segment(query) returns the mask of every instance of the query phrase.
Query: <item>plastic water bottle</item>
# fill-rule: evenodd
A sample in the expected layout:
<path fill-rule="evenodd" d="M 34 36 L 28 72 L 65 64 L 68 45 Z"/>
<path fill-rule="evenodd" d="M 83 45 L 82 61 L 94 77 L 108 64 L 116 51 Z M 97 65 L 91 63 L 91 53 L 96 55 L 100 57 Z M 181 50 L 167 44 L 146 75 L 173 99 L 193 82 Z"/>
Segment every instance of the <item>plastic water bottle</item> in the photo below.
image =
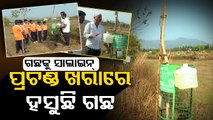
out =
<path fill-rule="evenodd" d="M 194 68 L 188 66 L 188 64 L 183 64 L 183 66 L 179 69 L 174 72 L 175 80 L 175 86 L 179 88 L 180 89 L 194 88 L 198 87 L 197 76 L 197 70 Z"/>

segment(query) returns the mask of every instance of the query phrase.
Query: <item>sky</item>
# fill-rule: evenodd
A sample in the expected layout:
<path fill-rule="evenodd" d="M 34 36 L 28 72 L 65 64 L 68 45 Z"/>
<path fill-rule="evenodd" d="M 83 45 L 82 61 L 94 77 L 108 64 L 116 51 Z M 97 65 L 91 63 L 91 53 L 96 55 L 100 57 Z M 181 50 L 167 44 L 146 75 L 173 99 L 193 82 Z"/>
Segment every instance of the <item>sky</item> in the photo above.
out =
<path fill-rule="evenodd" d="M 33 18 L 37 17 L 35 18 L 51 17 L 53 10 L 53 6 L 55 6 L 54 16 L 57 17 L 55 16 L 60 16 L 60 12 L 63 11 L 65 11 L 68 17 L 69 16 L 74 16 L 78 15 L 78 4 L 76 3 L 67 3 L 63 4 L 58 4 L 52 5 L 36 6 L 31 6 L 27 8 L 31 9 L 27 15 L 26 17 L 28 18 L 32 18 L 33 16 Z M 16 9 L 16 10 L 20 8 L 14 8 L 12 9 L 6 9 L 2 10 L 3 16 L 6 16 L 10 18 L 12 17 L 11 15 L 11 11 Z M 22 19 L 23 17 L 21 16 L 17 19 Z"/>
<path fill-rule="evenodd" d="M 74 16 L 78 15 L 78 10 L 82 10 L 83 11 L 87 14 L 85 18 L 87 20 L 91 21 L 93 20 L 93 16 L 92 18 L 94 12 L 100 12 L 102 15 L 103 22 L 104 21 L 108 20 L 115 21 L 114 11 L 107 10 L 101 9 L 90 8 L 82 7 L 78 7 L 78 4 L 76 3 L 69 3 L 67 4 L 56 4 L 55 10 L 54 13 L 55 16 L 59 16 L 61 11 L 65 11 L 66 12 L 68 16 Z M 51 16 L 53 11 L 53 6 L 55 5 L 46 5 L 42 6 L 37 6 L 27 7 L 31 9 L 27 15 L 26 17 L 29 18 L 35 17 L 38 18 L 49 17 Z M 119 21 L 122 22 L 129 24 L 131 24 L 131 18 L 132 14 L 131 13 L 123 12 L 119 11 L 118 13 Z M 3 16 L 6 16 L 10 18 L 12 17 L 11 15 L 11 11 L 13 10 L 17 10 L 20 8 L 15 8 L 11 9 L 6 9 L 2 10 Z M 23 19 L 23 17 L 21 16 L 16 19 Z"/>
<path fill-rule="evenodd" d="M 213 8 L 211 3 L 213 3 L 206 0 L 167 0 L 167 6 L 166 10 L 167 14 L 166 23 L 165 40 L 174 40 L 182 37 L 192 39 L 196 39 L 204 41 L 211 43 L 213 43 L 213 13 L 212 15 Z M 162 0 L 147 0 L 147 1 L 140 4 L 135 2 L 133 7 L 131 8 L 133 9 L 141 7 L 147 6 L 149 10 L 152 10 L 152 14 L 149 18 L 148 20 L 149 25 L 146 26 L 144 25 L 140 27 L 144 27 L 140 30 L 136 31 L 136 35 L 140 38 L 144 40 L 159 40 L 160 38 L 160 27 L 161 5 Z"/>
<path fill-rule="evenodd" d="M 96 11 L 97 12 L 102 14 L 102 20 L 104 21 L 108 20 L 115 21 L 115 14 L 114 16 L 115 11 L 101 9 L 91 8 L 84 7 L 80 7 L 77 9 L 84 11 L 86 14 L 85 19 L 91 21 L 93 20 L 93 15 Z M 126 12 L 118 11 L 118 18 L 120 22 L 125 22 L 123 23 L 131 24 L 131 21 L 132 13 Z"/>
<path fill-rule="evenodd" d="M 166 12 L 167 14 L 166 23 L 165 40 L 174 40 L 182 37 L 190 39 L 196 39 L 208 42 L 213 44 L 213 15 L 212 13 L 213 9 L 211 0 L 167 0 L 167 5 Z M 133 13 L 137 8 L 141 8 L 146 7 L 150 10 L 152 10 L 152 14 L 148 20 L 148 26 L 142 25 L 141 26 L 142 29 L 138 30 L 135 32 L 138 37 L 143 40 L 159 40 L 160 36 L 160 28 L 161 4 L 162 0 L 134 0 L 130 1 L 126 1 L 120 4 L 119 8 L 129 6 L 128 10 L 123 9 L 130 12 L 119 12 L 119 21 L 127 23 L 131 23 L 131 12 Z M 86 19 L 91 21 L 93 19 L 92 14 L 97 11 L 103 14 L 103 20 L 114 20 L 114 11 L 105 10 L 89 8 L 81 7 L 77 8 L 77 3 L 72 4 L 61 4 L 56 6 L 55 13 L 59 16 L 61 11 L 67 12 L 68 16 L 77 15 L 77 9 L 85 11 L 87 15 Z M 27 16 L 28 17 L 46 17 L 51 15 L 53 9 L 53 5 L 48 6 L 33 7 Z M 3 16 L 7 16 L 11 17 L 11 10 L 3 10 Z"/>

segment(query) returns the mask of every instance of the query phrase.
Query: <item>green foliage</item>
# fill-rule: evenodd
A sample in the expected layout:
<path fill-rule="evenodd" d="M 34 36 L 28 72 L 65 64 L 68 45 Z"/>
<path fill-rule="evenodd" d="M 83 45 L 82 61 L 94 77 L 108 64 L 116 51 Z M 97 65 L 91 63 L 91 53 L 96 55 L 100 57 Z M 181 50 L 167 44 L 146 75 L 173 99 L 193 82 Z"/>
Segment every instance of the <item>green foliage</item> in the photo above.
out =
<path fill-rule="evenodd" d="M 23 15 L 23 16 L 25 20 L 27 13 L 32 9 L 28 9 L 27 7 L 23 7 L 25 8 L 21 8 L 17 10 L 12 10 L 11 13 L 12 18 L 16 19 L 17 18 L 21 15 Z"/>
<path fill-rule="evenodd" d="M 209 50 L 213 50 L 213 45 L 200 45 L 196 46 L 185 46 L 177 48 L 170 49 L 173 51 L 200 51 Z"/>
<path fill-rule="evenodd" d="M 4 22 L 4 26 L 8 26 L 10 22 L 9 18 L 5 17 L 3 19 Z"/>
<path fill-rule="evenodd" d="M 102 22 L 104 26 L 113 26 L 114 27 L 115 26 L 115 22 L 110 20 L 107 20 Z M 125 24 L 127 23 L 120 22 L 120 26 L 125 28 L 130 26 L 128 25 L 130 24 Z"/>
<path fill-rule="evenodd" d="M 144 28 L 140 26 L 148 26 L 149 24 L 149 18 L 152 14 L 152 10 L 151 10 L 147 7 L 143 7 L 145 6 L 138 8 L 133 11 L 132 21 L 131 30 L 133 32 L 135 32 L 142 29 Z"/>
<path fill-rule="evenodd" d="M 51 29 L 51 27 L 49 27 L 48 30 L 48 35 L 50 38 L 50 40 L 57 41 L 57 42 L 60 41 L 61 37 L 60 38 L 61 34 L 60 29 Z"/>
<path fill-rule="evenodd" d="M 19 9 L 21 15 L 22 13 L 23 16 L 25 20 L 27 13 L 32 9 L 29 9 L 26 7 L 22 8 Z"/>
<path fill-rule="evenodd" d="M 15 19 L 19 17 L 20 15 L 20 11 L 16 10 L 12 10 L 11 13 L 12 18 L 16 18 Z"/>
<path fill-rule="evenodd" d="M 138 37 L 134 35 L 130 35 L 129 38 L 128 54 L 130 56 L 133 58 L 135 58 L 137 53 L 141 51 L 142 51 L 141 46 L 141 40 L 137 38 Z"/>
<path fill-rule="evenodd" d="M 114 31 L 115 23 L 116 22 L 109 20 L 104 21 L 102 22 L 103 26 L 105 26 L 107 28 L 108 32 L 113 33 L 117 33 Z M 124 29 L 130 28 L 130 25 L 122 22 L 120 22 L 120 25 L 121 29 Z M 121 31 L 122 31 L 123 30 L 121 30 Z"/>

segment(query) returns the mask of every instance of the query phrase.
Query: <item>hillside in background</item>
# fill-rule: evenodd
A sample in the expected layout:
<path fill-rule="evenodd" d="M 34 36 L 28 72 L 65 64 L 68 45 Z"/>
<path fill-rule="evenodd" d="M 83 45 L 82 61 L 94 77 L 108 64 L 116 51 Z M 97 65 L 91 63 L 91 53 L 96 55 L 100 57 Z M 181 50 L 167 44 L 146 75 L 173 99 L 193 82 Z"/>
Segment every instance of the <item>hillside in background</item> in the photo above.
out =
<path fill-rule="evenodd" d="M 186 46 L 191 46 L 206 45 L 211 44 L 213 43 L 208 43 L 200 40 L 194 39 L 183 38 L 179 38 L 175 40 L 165 40 L 165 47 L 168 49 L 181 47 Z M 145 49 L 159 49 L 160 44 L 160 40 L 142 40 L 142 48 Z"/>

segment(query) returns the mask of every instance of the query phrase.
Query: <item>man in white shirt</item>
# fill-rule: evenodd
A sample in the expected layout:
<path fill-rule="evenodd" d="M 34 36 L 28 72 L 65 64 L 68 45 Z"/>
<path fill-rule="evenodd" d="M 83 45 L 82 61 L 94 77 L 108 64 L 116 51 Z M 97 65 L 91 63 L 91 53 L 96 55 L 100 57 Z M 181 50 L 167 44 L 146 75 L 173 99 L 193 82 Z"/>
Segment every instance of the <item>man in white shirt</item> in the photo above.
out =
<path fill-rule="evenodd" d="M 61 26 L 60 26 L 62 29 L 63 36 L 65 41 L 65 43 L 68 47 L 70 44 L 70 23 L 69 16 L 68 18 L 66 14 L 64 11 L 60 13 L 61 15 Z"/>
<path fill-rule="evenodd" d="M 94 18 L 92 22 L 86 24 L 84 31 L 84 38 L 85 36 L 87 40 L 86 41 L 85 53 L 88 55 L 90 55 L 99 56 L 101 52 L 101 42 L 103 39 L 104 27 L 100 24 L 102 20 L 102 15 L 99 13 L 95 13 L 93 17 Z"/>

